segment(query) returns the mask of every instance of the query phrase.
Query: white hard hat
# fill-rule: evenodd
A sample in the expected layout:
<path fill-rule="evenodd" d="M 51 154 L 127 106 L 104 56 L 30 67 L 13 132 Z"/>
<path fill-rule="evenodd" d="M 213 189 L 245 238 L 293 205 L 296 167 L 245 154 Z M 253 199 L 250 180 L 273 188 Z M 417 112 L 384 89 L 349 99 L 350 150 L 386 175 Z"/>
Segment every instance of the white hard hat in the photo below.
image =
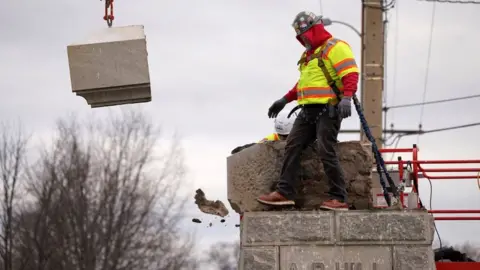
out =
<path fill-rule="evenodd" d="M 292 128 L 297 115 L 298 114 L 294 113 L 288 119 L 288 113 L 282 113 L 284 114 L 280 114 L 276 117 L 274 122 L 275 126 L 275 131 L 280 135 L 288 135 L 290 132 Z"/>

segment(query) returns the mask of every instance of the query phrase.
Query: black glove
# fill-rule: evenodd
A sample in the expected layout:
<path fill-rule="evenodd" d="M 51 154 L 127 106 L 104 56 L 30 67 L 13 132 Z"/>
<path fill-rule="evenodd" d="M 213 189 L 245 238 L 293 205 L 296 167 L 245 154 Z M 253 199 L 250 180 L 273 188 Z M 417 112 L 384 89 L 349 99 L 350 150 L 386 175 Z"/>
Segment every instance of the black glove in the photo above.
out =
<path fill-rule="evenodd" d="M 270 107 L 268 113 L 269 118 L 276 118 L 277 116 L 280 112 L 285 106 L 288 102 L 286 98 L 284 97 L 282 97 L 282 98 L 274 102 Z"/>
<path fill-rule="evenodd" d="M 352 113 L 351 110 L 351 97 L 343 97 L 338 106 L 339 113 L 341 118 L 346 118 L 350 117 Z"/>

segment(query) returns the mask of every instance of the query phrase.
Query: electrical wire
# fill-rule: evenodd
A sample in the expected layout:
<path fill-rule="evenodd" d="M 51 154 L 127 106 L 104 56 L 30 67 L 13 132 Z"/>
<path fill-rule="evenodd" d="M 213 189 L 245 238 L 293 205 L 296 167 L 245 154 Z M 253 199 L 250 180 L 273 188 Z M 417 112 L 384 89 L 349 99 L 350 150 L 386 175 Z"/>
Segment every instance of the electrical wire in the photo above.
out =
<path fill-rule="evenodd" d="M 421 135 L 429 133 L 439 132 L 446 131 L 463 128 L 469 127 L 478 126 L 480 125 L 480 122 L 475 123 L 467 124 L 463 125 L 455 126 L 444 128 L 436 129 L 425 131 L 421 131 L 421 134 L 418 135 Z"/>
<path fill-rule="evenodd" d="M 392 148 L 397 149 L 398 146 L 400 141 L 403 137 L 403 135 L 399 134 L 401 135 L 397 135 L 394 139 L 392 143 L 389 145 L 393 145 L 391 144 L 395 143 L 394 147 Z M 390 159 L 390 161 L 394 161 L 393 160 L 395 156 L 395 153 L 392 153 L 392 155 Z"/>
<path fill-rule="evenodd" d="M 393 61 L 394 69 L 392 79 L 393 86 L 392 99 L 392 103 L 395 104 L 395 96 L 397 89 L 397 81 L 398 63 L 397 58 L 398 60 L 398 54 L 399 34 L 399 26 L 400 28 L 399 19 L 399 8 L 398 3 L 396 7 L 395 18 L 395 27 L 396 27 L 394 35 L 395 36 L 394 41 L 395 39 L 394 45 L 393 54 Z M 391 121 L 394 122 L 395 115 L 393 111 L 391 118 Z M 394 106 L 390 106 L 391 109 Z"/>
<path fill-rule="evenodd" d="M 449 102 L 462 100 L 476 98 L 480 97 L 480 94 L 475 94 L 477 95 L 472 95 L 459 97 L 446 99 L 437 100 L 425 102 L 413 103 L 398 105 L 391 106 L 387 107 L 384 107 L 383 110 L 386 111 L 390 109 L 401 108 L 419 106 L 428 105 L 432 104 L 445 103 Z"/>
<path fill-rule="evenodd" d="M 430 210 L 433 210 L 432 204 L 433 194 L 433 185 L 431 179 L 425 176 L 424 172 L 423 174 L 424 178 L 428 179 L 430 191 L 429 202 Z M 443 247 L 441 237 L 439 233 L 438 229 L 435 222 L 433 223 L 436 234 L 439 241 L 440 248 L 442 248 Z"/>
<path fill-rule="evenodd" d="M 446 131 L 463 128 L 476 126 L 480 126 L 480 122 L 476 122 L 478 123 L 474 123 L 463 125 L 444 128 L 436 129 L 425 131 L 419 130 L 418 133 L 402 133 L 394 136 L 394 135 L 391 136 L 385 140 L 384 145 L 388 147 L 389 147 L 393 145 L 395 150 L 398 146 L 400 141 L 404 136 L 415 135 L 413 134 L 418 134 L 418 136 L 430 133 Z M 391 162 L 394 158 L 395 154 L 393 152 L 390 159 Z M 480 189 L 480 173 L 479 175 L 478 184 Z M 387 140 L 390 140 L 393 136 L 393 140 L 391 142 L 387 142 Z"/>
<path fill-rule="evenodd" d="M 457 1 L 449 0 L 418 0 L 416 1 L 423 2 L 436 2 L 441 3 L 458 4 L 480 4 L 480 2 L 476 1 L 464 0 L 466 1 L 455 0 Z"/>
<path fill-rule="evenodd" d="M 426 95 L 428 87 L 428 82 L 430 67 L 431 54 L 432 50 L 433 36 L 435 25 L 436 3 L 434 2 L 432 6 L 432 12 L 430 28 L 430 33 L 428 49 L 427 58 L 426 73 L 425 71 L 424 88 L 422 98 L 422 102 L 425 102 Z M 422 128 L 422 124 L 424 112 L 424 106 L 422 106 L 420 111 L 419 128 L 420 129 Z M 417 136 L 417 144 L 419 144 L 420 138 L 420 136 Z"/>

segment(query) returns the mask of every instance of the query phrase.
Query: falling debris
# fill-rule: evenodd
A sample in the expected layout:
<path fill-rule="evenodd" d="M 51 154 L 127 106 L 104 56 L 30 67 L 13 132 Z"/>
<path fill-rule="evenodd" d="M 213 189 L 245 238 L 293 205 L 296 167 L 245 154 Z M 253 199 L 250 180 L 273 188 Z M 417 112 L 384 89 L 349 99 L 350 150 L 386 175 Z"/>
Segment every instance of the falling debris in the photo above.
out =
<path fill-rule="evenodd" d="M 221 223 L 224 223 L 225 221 L 225 219 L 221 219 Z"/>
<path fill-rule="evenodd" d="M 196 218 L 194 218 L 193 217 L 192 222 L 197 223 L 201 223 L 201 220 Z"/>
<path fill-rule="evenodd" d="M 213 227 L 211 226 L 213 225 L 211 221 L 209 224 L 209 227 Z"/>
<path fill-rule="evenodd" d="M 240 224 L 236 224 L 235 227 L 240 227 Z"/>
<path fill-rule="evenodd" d="M 197 204 L 199 208 L 203 213 L 220 216 L 220 217 L 224 217 L 228 215 L 229 211 L 228 210 L 222 202 L 218 200 L 216 201 L 211 201 L 206 199 L 205 194 L 201 189 L 197 189 L 196 194 L 194 198 L 195 200 L 195 204 Z"/>

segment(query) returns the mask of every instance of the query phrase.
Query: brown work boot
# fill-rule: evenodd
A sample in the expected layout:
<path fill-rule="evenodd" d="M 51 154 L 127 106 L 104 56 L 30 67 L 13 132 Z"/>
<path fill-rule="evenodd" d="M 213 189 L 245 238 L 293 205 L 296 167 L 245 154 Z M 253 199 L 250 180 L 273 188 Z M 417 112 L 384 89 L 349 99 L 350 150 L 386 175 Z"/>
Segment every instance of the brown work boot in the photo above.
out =
<path fill-rule="evenodd" d="M 276 191 L 275 191 L 268 194 L 265 194 L 258 197 L 257 200 L 258 201 L 263 204 L 267 205 L 276 206 L 290 206 L 295 205 L 295 202 L 286 198 L 278 192 Z"/>
<path fill-rule="evenodd" d="M 323 202 L 321 206 L 320 205 L 320 209 L 328 210 L 347 211 L 348 211 L 348 204 L 340 202 L 340 201 L 333 199 L 334 200 L 330 200 Z"/>

